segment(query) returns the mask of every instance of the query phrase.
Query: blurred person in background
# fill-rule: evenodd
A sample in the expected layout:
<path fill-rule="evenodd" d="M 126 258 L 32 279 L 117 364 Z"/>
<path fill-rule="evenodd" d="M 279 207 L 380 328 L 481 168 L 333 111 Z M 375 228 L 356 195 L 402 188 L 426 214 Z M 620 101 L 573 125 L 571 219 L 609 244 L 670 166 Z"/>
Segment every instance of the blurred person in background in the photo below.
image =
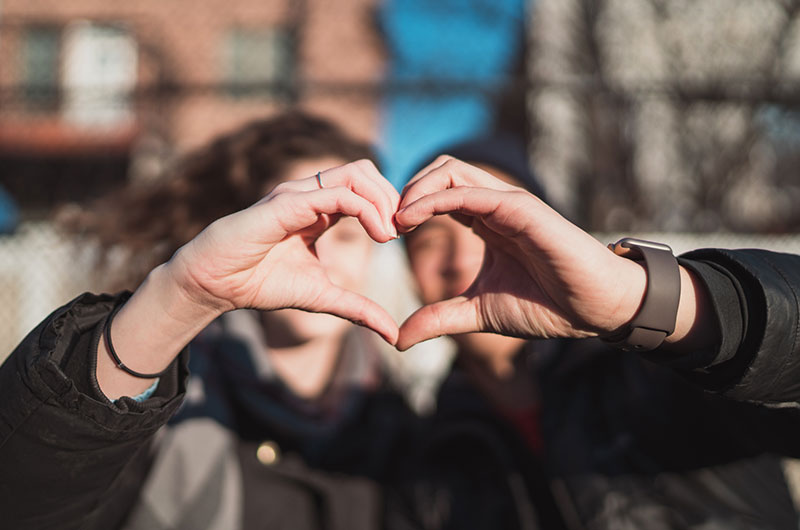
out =
<path fill-rule="evenodd" d="M 466 333 L 453 336 L 458 346 L 455 366 L 440 389 L 429 441 L 417 462 L 427 479 L 409 484 L 411 504 L 417 506 L 419 521 L 439 509 L 439 523 L 426 528 L 489 528 L 489 521 L 505 522 L 497 528 L 559 528 L 797 528 L 798 520 L 776 452 L 790 452 L 786 413 L 705 393 L 664 366 L 648 361 L 646 354 L 622 351 L 597 340 L 551 339 L 529 340 L 489 333 Z M 484 240 L 464 223 L 470 219 L 463 215 L 437 215 L 405 235 L 406 248 L 422 301 L 429 305 L 467 293 L 482 268 L 489 266 Z M 472 165 L 441 170 L 438 178 L 453 187 L 470 186 L 470 170 L 522 188 L 544 200 L 543 189 L 529 169 L 525 145 L 512 136 L 500 135 L 456 144 L 444 152 Z M 418 173 L 418 177 L 447 160 L 440 159 Z M 500 291 L 513 292 L 510 284 Z"/>
<path fill-rule="evenodd" d="M 250 123 L 186 157 L 162 182 L 128 187 L 101 202 L 95 210 L 70 215 L 64 222 L 72 231 L 97 238 L 103 256 L 115 250 L 131 265 L 120 280 L 133 290 L 153 266 L 195 253 L 216 255 L 216 266 L 231 266 L 236 259 L 214 253 L 247 254 L 251 242 L 207 229 L 203 251 L 190 244 L 179 249 L 215 220 L 242 210 L 266 224 L 274 220 L 286 232 L 277 238 L 272 255 L 284 254 L 266 267 L 273 273 L 282 266 L 292 268 L 281 286 L 257 285 L 267 291 L 236 305 L 253 308 L 225 313 L 200 331 L 201 316 L 172 327 L 191 326 L 191 359 L 182 353 L 158 379 L 132 377 L 111 363 L 98 334 L 112 308 L 130 307 L 129 295 L 79 298 L 60 313 L 78 317 L 67 333 L 78 346 L 52 363 L 39 392 L 68 392 L 53 398 L 78 415 L 62 414 L 36 434 L 56 442 L 52 452 L 18 438 L 3 449 L 7 455 L 17 449 L 38 462 L 20 462 L 0 485 L 4 517 L 15 528 L 217 528 L 368 529 L 383 524 L 381 485 L 414 437 L 416 417 L 388 381 L 371 331 L 321 311 L 351 295 L 362 312 L 370 310 L 356 294 L 364 290 L 373 242 L 352 210 L 340 212 L 339 202 L 364 201 L 358 193 L 381 203 L 384 226 L 372 227 L 372 238 L 388 240 L 386 232 L 399 197 L 369 161 L 373 151 L 328 121 L 295 111 L 272 118 Z M 125 345 L 125 313 L 113 316 L 116 350 L 131 365 L 149 373 L 133 353 L 143 346 L 134 338 L 134 347 Z M 303 221 L 321 214 L 306 204 L 294 205 L 281 198 L 296 191 L 303 200 L 321 196 L 330 200 L 319 222 L 304 227 Z M 8 360 L 1 387 L 12 394 L 13 363 L 32 361 L 17 353 Z M 159 274 L 150 274 L 136 292 L 166 296 L 169 288 L 153 287 Z M 258 296 L 272 297 L 268 308 L 299 307 L 318 312 L 284 309 L 259 312 Z M 372 325 L 384 315 L 371 310 L 369 315 L 343 315 Z M 33 406 L 24 393 L 1 398 L 7 405 L 22 398 L 21 408 Z M 267 212 L 280 210 L 275 219 L 250 204 L 272 191 L 260 208 Z M 318 171 L 358 159 L 363 161 L 315 177 Z M 54 479 L 45 492 L 33 487 L 42 476 Z M 303 260 L 292 260 L 292 244 Z M 286 189 L 273 192 L 281 182 Z M 320 189 L 323 182 L 335 189 Z"/>

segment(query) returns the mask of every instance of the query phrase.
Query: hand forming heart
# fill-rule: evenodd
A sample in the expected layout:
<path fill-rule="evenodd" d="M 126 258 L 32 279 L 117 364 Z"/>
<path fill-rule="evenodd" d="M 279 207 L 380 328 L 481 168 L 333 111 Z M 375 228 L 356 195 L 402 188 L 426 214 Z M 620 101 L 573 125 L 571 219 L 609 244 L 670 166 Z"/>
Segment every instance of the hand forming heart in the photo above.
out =
<path fill-rule="evenodd" d="M 409 232 L 435 215 L 450 214 L 471 229 L 485 241 L 484 263 L 472 285 L 460 296 L 420 308 L 400 326 L 397 348 L 403 350 L 420 341 L 440 335 L 483 331 L 528 338 L 585 337 L 610 332 L 621 327 L 633 317 L 641 301 L 645 287 L 645 275 L 641 266 L 616 256 L 595 239 L 569 222 L 535 196 L 520 188 L 512 186 L 477 168 L 447 156 L 442 156 L 418 173 L 404 189 L 395 222 L 400 232 Z"/>
<path fill-rule="evenodd" d="M 501 181 L 486 172 L 449 157 L 441 157 L 420 172 L 399 195 L 370 162 L 360 161 L 323 172 L 319 181 L 314 177 L 284 183 L 252 207 L 216 221 L 175 255 L 173 266 L 182 271 L 191 296 L 225 310 L 246 307 L 268 310 L 289 307 L 334 314 L 370 328 L 400 349 L 439 335 L 483 331 L 526 337 L 583 337 L 617 329 L 634 315 L 645 286 L 642 268 L 609 252 L 603 245 L 558 215 L 535 196 Z M 396 237 L 397 231 L 409 232 L 432 217 L 449 213 L 474 230 L 486 243 L 483 266 L 473 284 L 461 296 L 420 308 L 398 328 L 387 312 L 373 301 L 332 284 L 315 256 L 314 241 L 342 215 L 356 217 L 373 240 L 383 243 Z"/>

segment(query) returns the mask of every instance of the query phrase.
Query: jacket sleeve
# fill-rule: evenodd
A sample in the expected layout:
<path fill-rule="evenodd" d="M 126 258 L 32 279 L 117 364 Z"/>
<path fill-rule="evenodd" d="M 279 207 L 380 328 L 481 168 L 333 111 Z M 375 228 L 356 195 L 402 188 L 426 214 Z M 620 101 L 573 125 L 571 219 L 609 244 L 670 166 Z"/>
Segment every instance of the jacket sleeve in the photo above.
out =
<path fill-rule="evenodd" d="M 84 294 L 53 313 L 25 338 L 0 368 L 0 512 L 7 528 L 98 528 L 111 529 L 119 526 L 135 501 L 147 470 L 152 439 L 180 405 L 185 387 L 187 352 L 182 352 L 167 374 L 163 376 L 154 395 L 140 404 L 126 396 L 112 403 L 101 392 L 94 376 L 98 344 L 105 321 L 113 306 L 124 302 L 125 296 L 116 296 Z"/>
<path fill-rule="evenodd" d="M 706 285 L 721 333 L 721 342 L 711 351 L 694 353 L 678 359 L 662 356 L 660 360 L 683 373 L 686 377 L 705 388 L 737 400 L 787 404 L 800 402 L 800 345 L 798 341 L 798 328 L 800 324 L 800 304 L 797 299 L 800 288 L 800 256 L 757 250 L 734 250 L 707 249 L 691 252 L 681 257 L 681 264 L 693 270 Z"/>

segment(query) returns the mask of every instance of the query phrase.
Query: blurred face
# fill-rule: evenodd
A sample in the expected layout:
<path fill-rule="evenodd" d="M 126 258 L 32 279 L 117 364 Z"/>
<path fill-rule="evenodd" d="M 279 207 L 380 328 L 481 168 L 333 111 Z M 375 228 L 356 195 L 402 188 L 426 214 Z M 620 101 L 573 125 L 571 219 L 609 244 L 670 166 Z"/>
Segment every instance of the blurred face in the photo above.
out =
<path fill-rule="evenodd" d="M 454 297 L 464 292 L 471 284 L 476 277 L 482 265 L 485 246 L 483 240 L 466 227 L 448 216 L 437 216 L 420 226 L 407 236 L 407 248 L 411 267 L 419 288 L 421 300 L 427 304 Z"/>
<path fill-rule="evenodd" d="M 372 241 L 356 219 L 344 217 L 316 240 L 316 252 L 332 283 L 352 291 L 361 292 L 365 286 L 370 260 Z M 300 310 L 284 309 L 263 314 L 270 340 L 277 339 L 284 345 L 295 345 L 320 337 L 343 335 L 351 325 L 348 321 L 331 315 L 305 312 Z M 335 158 L 323 158 L 297 162 L 288 168 L 285 180 L 296 180 L 315 175 L 318 171 L 342 165 L 347 161 Z M 275 332 L 280 333 L 283 337 L 276 337 Z"/>
<path fill-rule="evenodd" d="M 410 265 L 418 286 L 420 297 L 426 305 L 460 295 L 470 286 L 477 276 L 483 263 L 485 247 L 485 242 L 470 229 L 447 215 L 434 217 L 407 235 L 406 245 Z M 483 333 L 473 333 L 454 337 L 462 351 L 486 357 L 514 353 L 522 344 L 524 340 Z M 490 167 L 478 166 L 501 179 L 515 185 L 519 185 L 512 178 Z"/>

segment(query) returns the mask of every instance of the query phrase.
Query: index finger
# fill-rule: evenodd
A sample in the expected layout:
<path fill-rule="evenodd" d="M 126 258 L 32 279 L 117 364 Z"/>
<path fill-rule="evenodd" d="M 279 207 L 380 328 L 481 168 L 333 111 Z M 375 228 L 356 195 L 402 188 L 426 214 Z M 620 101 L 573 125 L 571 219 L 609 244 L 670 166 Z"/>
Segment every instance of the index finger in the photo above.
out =
<path fill-rule="evenodd" d="M 392 184 L 382 175 L 373 162 L 367 159 L 363 159 L 321 172 L 320 181 L 324 186 L 328 187 L 330 182 L 340 185 L 347 185 L 355 192 L 367 199 L 375 199 L 379 201 L 376 205 L 391 232 L 393 228 L 392 218 L 398 207 L 400 199 L 399 194 Z"/>
<path fill-rule="evenodd" d="M 439 167 L 449 160 L 453 159 L 451 155 L 441 154 L 434 160 L 416 172 L 414 176 L 408 181 L 401 192 L 401 196 L 405 195 L 406 190 L 418 180 L 434 169 Z"/>
<path fill-rule="evenodd" d="M 462 186 L 486 188 L 496 190 L 511 191 L 520 189 L 497 178 L 485 171 L 462 161 L 451 157 L 439 157 L 445 161 L 424 174 L 420 174 L 404 188 L 399 207 L 401 209 L 427 195 L 448 189 Z M 432 167 L 435 163 L 427 167 Z"/>
<path fill-rule="evenodd" d="M 509 235 L 522 232 L 531 220 L 538 205 L 545 205 L 538 198 L 518 188 L 505 191 L 482 188 L 460 186 L 427 194 L 399 210 L 395 216 L 395 223 L 404 231 L 408 231 L 424 223 L 434 216 L 447 214 L 462 215 L 481 218 L 497 232 Z"/>

